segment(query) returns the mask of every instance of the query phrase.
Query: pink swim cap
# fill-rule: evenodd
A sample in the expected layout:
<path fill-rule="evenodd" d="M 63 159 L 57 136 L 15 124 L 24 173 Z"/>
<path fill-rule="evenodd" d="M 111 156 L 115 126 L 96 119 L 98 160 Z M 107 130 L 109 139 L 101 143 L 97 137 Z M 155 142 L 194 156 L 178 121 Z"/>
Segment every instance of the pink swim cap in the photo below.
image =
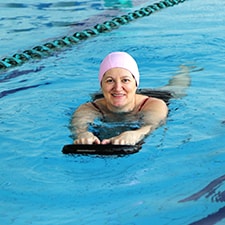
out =
<path fill-rule="evenodd" d="M 123 68 L 131 72 L 131 73 L 134 77 L 138 87 L 139 83 L 139 76 L 140 78 L 138 67 L 136 62 L 128 53 L 124 52 L 113 52 L 109 54 L 108 54 L 102 62 L 100 66 L 99 74 L 99 78 L 100 84 L 104 75 L 109 69 L 116 68 Z"/>

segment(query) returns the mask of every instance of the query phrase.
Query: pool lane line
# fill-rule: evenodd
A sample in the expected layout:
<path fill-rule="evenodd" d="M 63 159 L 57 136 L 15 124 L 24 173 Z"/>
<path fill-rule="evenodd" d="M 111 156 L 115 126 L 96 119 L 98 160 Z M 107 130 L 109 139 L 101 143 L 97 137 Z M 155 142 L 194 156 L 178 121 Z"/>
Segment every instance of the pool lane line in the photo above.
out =
<path fill-rule="evenodd" d="M 39 59 L 53 55 L 54 52 L 59 50 L 63 48 L 70 47 L 73 45 L 90 38 L 98 35 L 102 33 L 109 32 L 115 29 L 118 29 L 121 25 L 125 25 L 139 18 L 149 16 L 153 13 L 166 8 L 171 7 L 184 2 L 188 0 L 164 0 L 157 3 L 154 3 L 145 7 L 143 7 L 130 13 L 117 17 L 115 17 L 111 20 L 106 21 L 101 24 L 96 24 L 93 28 L 89 28 L 82 30 L 84 31 L 76 32 L 71 36 L 65 36 L 59 39 L 54 40 L 50 42 L 44 43 L 46 44 L 36 46 L 31 49 L 26 50 L 21 53 L 17 53 L 10 57 L 6 57 L 0 60 L 0 72 L 14 67 L 19 66 L 32 59 Z"/>

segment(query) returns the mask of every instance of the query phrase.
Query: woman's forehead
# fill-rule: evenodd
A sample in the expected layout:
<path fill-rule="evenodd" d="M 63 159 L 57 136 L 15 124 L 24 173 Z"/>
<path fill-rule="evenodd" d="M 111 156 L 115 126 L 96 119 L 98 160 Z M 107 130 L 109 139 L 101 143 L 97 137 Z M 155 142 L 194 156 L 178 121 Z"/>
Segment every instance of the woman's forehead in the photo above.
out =
<path fill-rule="evenodd" d="M 113 76 L 128 76 L 132 77 L 132 75 L 130 71 L 123 68 L 113 68 L 109 70 L 104 74 L 103 79 L 104 77 Z"/>

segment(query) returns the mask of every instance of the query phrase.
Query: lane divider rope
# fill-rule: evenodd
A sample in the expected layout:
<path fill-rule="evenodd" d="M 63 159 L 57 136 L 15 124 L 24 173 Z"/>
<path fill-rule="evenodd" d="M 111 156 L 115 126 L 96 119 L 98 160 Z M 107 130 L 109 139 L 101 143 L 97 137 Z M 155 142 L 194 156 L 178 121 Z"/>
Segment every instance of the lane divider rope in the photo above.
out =
<path fill-rule="evenodd" d="M 66 47 L 70 47 L 75 44 L 79 42 L 98 35 L 102 33 L 108 32 L 118 28 L 122 25 L 128 24 L 130 22 L 139 18 L 145 17 L 150 15 L 153 13 L 165 8 L 171 7 L 178 4 L 187 1 L 185 0 L 165 0 L 161 1 L 135 11 L 118 17 L 115 17 L 111 20 L 103 22 L 105 23 L 95 25 L 93 28 L 89 28 L 84 30 L 80 32 L 76 32 L 72 35 L 63 37 L 62 38 L 45 43 L 46 44 L 36 46 L 31 49 L 23 51 L 22 53 L 17 53 L 10 57 L 6 57 L 0 60 L 0 73 L 2 70 L 4 71 L 13 67 L 19 66 L 23 64 L 31 59 L 40 59 L 52 55 L 56 51 Z"/>

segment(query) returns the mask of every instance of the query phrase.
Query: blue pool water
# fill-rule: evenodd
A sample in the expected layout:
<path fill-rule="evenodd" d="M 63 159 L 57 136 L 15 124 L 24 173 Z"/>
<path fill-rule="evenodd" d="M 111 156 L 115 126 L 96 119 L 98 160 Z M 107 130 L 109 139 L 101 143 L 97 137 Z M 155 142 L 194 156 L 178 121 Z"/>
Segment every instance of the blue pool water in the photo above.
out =
<path fill-rule="evenodd" d="M 87 40 L 41 60 L 31 61 L 0 74 L 0 159 L 0 224 L 27 225 L 51 224 L 68 225 L 76 224 L 143 225 L 161 225 L 216 224 L 221 225 L 225 223 L 225 184 L 224 179 L 225 146 L 225 105 L 224 100 L 225 88 L 225 36 L 224 29 L 225 19 L 224 10 L 225 2 L 217 0 L 211 1 L 190 0 L 176 6 L 161 11 L 123 26 L 118 29 Z M 118 50 L 127 51 L 137 59 L 141 73 L 141 87 L 156 88 L 165 85 L 171 77 L 179 71 L 179 66 L 183 64 L 193 66 L 191 73 L 192 82 L 186 97 L 170 101 L 170 113 L 166 125 L 158 129 L 148 137 L 139 153 L 123 157 L 66 156 L 61 153 L 62 145 L 72 143 L 68 126 L 71 115 L 78 105 L 90 100 L 90 94 L 99 90 L 97 76 L 99 63 L 107 53 Z M 0 3 L 1 12 L 0 19 L 0 55 L 3 57 L 45 42 L 50 39 L 66 35 L 84 27 L 86 23 L 95 26 L 100 14 L 102 19 L 107 19 L 110 11 L 114 15 L 121 15 L 153 2 L 149 1 L 138 5 L 137 1 L 132 5 L 118 5 L 114 8 L 101 1 L 68 1 L 60 2 L 51 0 L 49 4 L 30 0 L 25 0 L 19 5 Z"/>

